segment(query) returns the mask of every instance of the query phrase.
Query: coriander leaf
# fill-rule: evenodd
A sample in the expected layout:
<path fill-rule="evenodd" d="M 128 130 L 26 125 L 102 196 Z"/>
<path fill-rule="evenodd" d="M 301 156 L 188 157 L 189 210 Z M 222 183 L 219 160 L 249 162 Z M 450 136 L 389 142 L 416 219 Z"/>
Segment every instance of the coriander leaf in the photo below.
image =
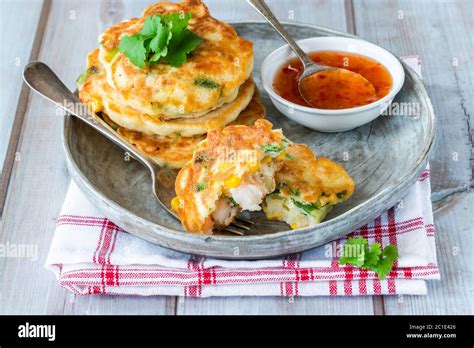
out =
<path fill-rule="evenodd" d="M 398 250 L 396 246 L 394 245 L 387 245 L 383 250 L 382 255 L 386 258 L 392 260 L 396 260 L 398 257 Z"/>
<path fill-rule="evenodd" d="M 368 242 L 365 238 L 361 237 L 356 237 L 358 238 L 349 238 L 346 243 L 348 245 L 364 245 L 364 246 L 368 244 Z"/>
<path fill-rule="evenodd" d="M 168 28 L 166 27 L 160 22 L 161 23 L 157 23 L 157 29 L 156 34 L 153 38 L 150 43 L 150 48 L 153 52 L 157 53 L 163 50 L 167 45 L 172 35 Z"/>
<path fill-rule="evenodd" d="M 350 264 L 357 267 L 361 267 L 364 265 L 366 252 L 367 240 L 363 238 L 349 238 L 343 246 L 343 252 L 339 262 L 340 265 L 346 264 Z"/>
<path fill-rule="evenodd" d="M 394 263 L 398 256 L 397 247 L 393 245 L 386 246 L 382 252 L 380 243 L 375 243 L 369 247 L 368 242 L 365 238 L 359 237 L 357 238 L 349 238 L 343 248 L 343 254 L 339 262 L 340 265 L 349 264 L 359 267 L 363 269 L 369 269 L 377 273 L 379 279 L 382 280 L 392 271 Z"/>
<path fill-rule="evenodd" d="M 161 25 L 161 18 L 158 16 L 148 16 L 145 20 L 145 22 L 140 32 L 141 36 L 151 37 L 155 36 L 157 32 L 157 29 L 158 25 Z"/>
<path fill-rule="evenodd" d="M 379 260 L 379 255 L 383 252 L 380 250 L 381 244 L 379 243 L 375 243 L 369 247 L 367 247 L 365 255 L 365 261 L 362 268 L 369 269 L 375 266 Z"/>
<path fill-rule="evenodd" d="M 135 66 L 142 68 L 147 63 L 154 63 L 163 62 L 169 64 L 174 67 L 179 67 L 187 61 L 188 54 L 194 50 L 198 45 L 202 43 L 202 39 L 188 29 L 186 29 L 191 18 L 191 14 L 175 13 L 158 15 L 148 16 L 140 32 L 131 36 L 126 35 L 121 38 L 120 49 Z"/>
<path fill-rule="evenodd" d="M 127 58 L 135 65 L 141 69 L 145 64 L 146 54 L 146 49 L 145 49 L 143 37 L 137 36 L 122 36 L 119 47 L 119 50 L 124 53 Z"/>
<path fill-rule="evenodd" d="M 167 63 L 174 67 L 179 67 L 187 61 L 187 55 L 202 43 L 202 39 L 191 31 L 187 31 L 187 33 L 179 44 L 172 46 L 171 50 L 169 49 L 167 55 L 162 59 Z M 174 35 L 169 43 L 174 42 Z"/>
<path fill-rule="evenodd" d="M 398 257 L 397 247 L 393 245 L 388 245 L 390 246 L 385 247 L 382 252 L 383 258 L 374 266 L 372 270 L 373 270 L 377 273 L 380 280 L 385 279 L 387 275 L 391 272 L 395 261 Z"/>
<path fill-rule="evenodd" d="M 149 61 L 154 63 L 159 61 L 160 59 L 161 58 L 167 55 L 168 49 L 166 46 L 163 50 L 162 50 L 153 54 L 149 60 Z"/>
<path fill-rule="evenodd" d="M 170 47 L 172 50 L 176 46 L 180 44 L 186 34 L 188 24 L 191 18 L 191 14 L 189 13 L 184 14 L 180 13 L 173 13 L 161 15 L 161 19 L 167 25 L 171 32 L 173 37 L 173 42 L 170 42 Z"/>

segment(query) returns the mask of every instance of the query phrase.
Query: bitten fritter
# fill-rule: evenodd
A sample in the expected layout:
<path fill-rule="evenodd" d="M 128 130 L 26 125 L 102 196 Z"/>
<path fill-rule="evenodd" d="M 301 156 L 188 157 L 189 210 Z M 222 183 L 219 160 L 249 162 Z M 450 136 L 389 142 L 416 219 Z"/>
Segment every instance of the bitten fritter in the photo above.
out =
<path fill-rule="evenodd" d="M 261 209 L 260 205 L 266 195 L 275 189 L 274 174 L 282 164 L 278 159 L 288 146 L 288 141 L 279 130 L 272 130 L 272 124 L 265 120 L 257 120 L 253 126 L 236 125 L 227 127 L 222 130 L 214 130 L 208 133 L 207 139 L 200 143 L 194 153 L 193 158 L 179 173 L 176 180 L 175 188 L 177 196 L 173 200 L 171 204 L 186 230 L 191 232 L 211 234 L 214 229 L 220 229 L 230 224 L 234 218 L 241 210 L 256 211 Z"/>
<path fill-rule="evenodd" d="M 281 160 L 281 169 L 275 174 L 276 189 L 265 198 L 263 209 L 268 219 L 285 221 L 294 229 L 301 228 L 321 222 L 331 210 L 333 206 L 346 200 L 352 195 L 355 185 L 353 180 L 342 166 L 326 158 L 316 156 L 307 145 L 300 144 L 290 144 L 285 152 L 285 156 Z"/>

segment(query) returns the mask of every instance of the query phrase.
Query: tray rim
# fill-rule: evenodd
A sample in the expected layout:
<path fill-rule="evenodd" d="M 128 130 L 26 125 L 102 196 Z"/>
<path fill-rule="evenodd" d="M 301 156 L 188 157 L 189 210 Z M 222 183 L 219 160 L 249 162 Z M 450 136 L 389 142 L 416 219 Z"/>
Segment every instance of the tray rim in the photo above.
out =
<path fill-rule="evenodd" d="M 408 170 L 406 175 L 393 182 L 387 187 L 361 204 L 330 220 L 295 231 L 289 230 L 262 235 L 240 236 L 213 235 L 197 234 L 174 230 L 150 221 L 136 215 L 109 198 L 98 189 L 82 172 L 80 168 L 74 160 L 70 150 L 68 133 L 72 131 L 72 119 L 66 115 L 63 119 L 62 143 L 68 169 L 73 179 L 80 189 L 99 211 L 114 223 L 124 226 L 124 221 L 117 221 L 119 216 L 129 216 L 135 220 L 134 225 L 148 226 L 153 229 L 152 235 L 138 234 L 133 230 L 129 232 L 140 238 L 176 251 L 188 253 L 196 253 L 193 249 L 181 250 L 169 245 L 164 239 L 191 244 L 195 243 L 218 244 L 233 244 L 229 245 L 222 245 L 223 250 L 226 246 L 230 251 L 244 244 L 264 241 L 270 245 L 276 243 L 282 245 L 283 242 L 295 239 L 303 240 L 312 234 L 331 225 L 344 225 L 344 220 L 348 220 L 354 215 L 359 218 L 361 208 L 367 210 L 375 205 L 374 202 L 385 202 L 383 211 L 394 205 L 411 187 L 427 164 L 429 154 L 433 148 L 436 132 L 436 120 L 432 103 L 421 78 L 413 69 L 401 61 L 408 78 L 405 83 L 412 81 L 414 87 L 421 96 L 428 114 L 430 128 L 426 130 L 429 138 L 412 168 Z M 289 247 L 288 250 L 252 255 L 237 255 L 218 252 L 198 252 L 196 254 L 227 259 L 258 259 L 268 257 L 273 257 L 290 253 L 303 251 L 339 238 L 351 232 L 352 228 L 346 232 L 337 234 L 313 244 L 302 243 L 299 247 Z M 364 40 L 358 36 L 321 26 L 297 22 L 282 21 L 283 24 L 308 28 L 324 32 L 330 35 L 348 37 Z M 232 24 L 269 24 L 264 21 L 255 20 L 225 21 Z M 371 218 L 359 219 L 358 227 L 365 224 L 379 214 L 375 212 L 370 214 Z M 398 199 L 386 199 L 394 196 Z"/>

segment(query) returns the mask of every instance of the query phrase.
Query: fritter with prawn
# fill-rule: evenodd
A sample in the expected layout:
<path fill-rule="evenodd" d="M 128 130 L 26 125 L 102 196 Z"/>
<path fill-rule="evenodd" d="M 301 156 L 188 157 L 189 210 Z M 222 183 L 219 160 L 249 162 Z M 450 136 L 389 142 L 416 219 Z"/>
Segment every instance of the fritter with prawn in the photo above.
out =
<path fill-rule="evenodd" d="M 214 130 L 208 133 L 207 139 L 200 143 L 194 153 L 193 158 L 178 174 L 175 185 L 176 197 L 172 200 L 171 205 L 181 221 L 185 229 L 190 232 L 211 234 L 214 229 L 221 229 L 229 225 L 241 210 L 258 211 L 265 196 L 275 189 L 275 173 L 283 163 L 278 159 L 288 145 L 288 141 L 283 135 L 281 130 L 272 130 L 272 124 L 265 120 L 257 120 L 255 124 L 251 126 L 238 125 L 226 127 L 222 130 Z"/>

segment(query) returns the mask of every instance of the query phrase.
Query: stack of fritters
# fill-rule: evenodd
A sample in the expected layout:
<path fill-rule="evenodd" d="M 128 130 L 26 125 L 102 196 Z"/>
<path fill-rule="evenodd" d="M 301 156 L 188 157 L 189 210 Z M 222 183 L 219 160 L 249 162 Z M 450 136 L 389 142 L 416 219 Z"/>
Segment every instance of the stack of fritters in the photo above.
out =
<path fill-rule="evenodd" d="M 193 151 L 210 130 L 222 128 L 230 124 L 252 124 L 256 119 L 264 117 L 265 111 L 251 76 L 253 65 L 253 44 L 238 36 L 233 27 L 211 17 L 206 6 L 197 0 L 189 0 L 182 3 L 158 3 L 146 9 L 141 18 L 135 18 L 110 27 L 100 36 L 100 48 L 94 50 L 88 55 L 86 72 L 79 81 L 79 99 L 118 132 L 123 137 L 162 166 L 181 169 L 192 157 Z M 191 13 L 191 18 L 188 28 L 203 40 L 184 64 L 177 68 L 167 64 L 150 64 L 141 69 L 137 67 L 119 50 L 120 40 L 123 35 L 133 35 L 140 32 L 147 17 L 167 13 Z"/>

